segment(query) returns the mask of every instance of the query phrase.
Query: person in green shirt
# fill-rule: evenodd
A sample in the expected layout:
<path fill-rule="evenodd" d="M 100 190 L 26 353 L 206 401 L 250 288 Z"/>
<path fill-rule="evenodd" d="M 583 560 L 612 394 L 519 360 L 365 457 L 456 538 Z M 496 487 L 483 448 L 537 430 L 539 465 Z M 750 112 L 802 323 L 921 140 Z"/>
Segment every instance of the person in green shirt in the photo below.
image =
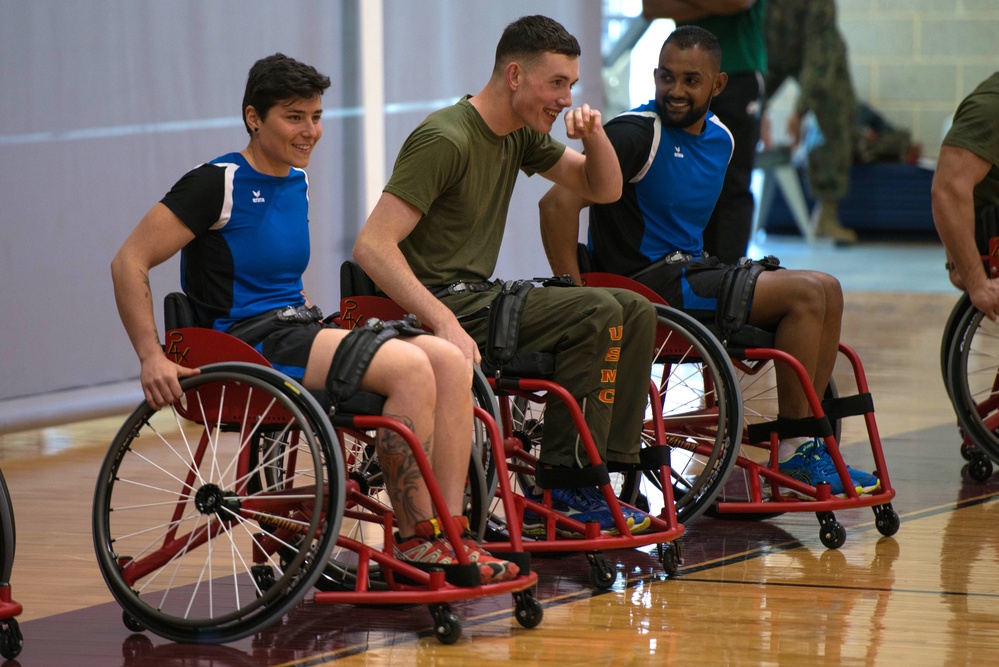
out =
<path fill-rule="evenodd" d="M 612 202 L 621 196 L 622 182 L 617 157 L 603 130 L 600 112 L 585 104 L 572 110 L 572 87 L 578 79 L 579 43 L 560 23 L 543 16 L 526 16 L 507 26 L 498 44 L 492 76 L 480 92 L 432 114 L 413 131 L 400 150 L 390 180 L 360 232 L 353 251 L 354 259 L 388 297 L 466 354 L 469 373 L 488 337 L 488 317 L 473 317 L 492 303 L 502 286 L 492 281 L 517 172 L 540 175 L 593 201 Z M 656 324 L 655 309 L 642 297 L 628 291 L 567 286 L 530 290 L 522 312 L 517 347 L 521 351 L 555 353 L 554 381 L 567 389 L 580 405 L 600 455 L 609 462 L 636 463 L 646 403 Z M 590 465 L 567 409 L 555 399 L 547 406 L 540 460 L 546 467 L 581 468 Z M 555 508 L 581 521 L 597 520 L 604 530 L 613 530 L 614 520 L 602 495 L 597 488 L 554 489 Z M 585 155 L 548 136 L 562 112 L 568 137 L 582 142 Z M 649 526 L 649 516 L 626 508 L 626 523 L 635 531 Z M 536 517 L 525 517 L 525 534 L 534 534 Z"/>
<path fill-rule="evenodd" d="M 941 147 L 931 189 L 932 207 L 935 226 L 946 249 L 948 269 L 951 281 L 956 287 L 967 291 L 975 307 L 994 321 L 999 315 L 999 280 L 986 274 L 981 257 L 987 251 L 976 244 L 976 228 L 989 214 L 994 220 L 999 206 L 999 71 L 986 79 L 960 103 Z"/>

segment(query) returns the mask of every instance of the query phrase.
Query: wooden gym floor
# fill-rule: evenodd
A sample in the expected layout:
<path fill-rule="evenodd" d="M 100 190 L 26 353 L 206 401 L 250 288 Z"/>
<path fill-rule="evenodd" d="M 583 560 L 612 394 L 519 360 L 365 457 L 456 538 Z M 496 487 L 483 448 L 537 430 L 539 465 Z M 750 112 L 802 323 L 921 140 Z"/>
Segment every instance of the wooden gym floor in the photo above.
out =
<path fill-rule="evenodd" d="M 11 492 L 17 524 L 17 550 L 12 580 L 13 598 L 25 607 L 19 620 L 26 642 L 22 653 L 6 667 L 212 665 L 433 664 L 486 666 L 500 663 L 600 665 L 943 665 L 992 664 L 999 648 L 999 475 L 984 483 L 970 480 L 958 451 L 958 434 L 938 369 L 939 337 L 956 292 L 919 293 L 848 291 L 843 338 L 858 351 L 865 364 L 902 525 L 894 538 L 881 537 L 867 508 L 836 513 L 847 529 L 847 542 L 837 551 L 822 547 L 814 513 L 786 514 L 761 523 L 698 518 L 682 539 L 684 562 L 676 578 L 664 578 L 654 555 L 639 550 L 608 553 L 620 576 L 612 591 L 596 592 L 589 583 L 584 556 L 534 557 L 545 618 L 537 629 L 524 630 L 512 618 L 508 595 L 453 605 L 465 628 L 460 641 L 444 647 L 429 633 L 430 617 L 425 607 L 397 609 L 322 606 L 306 601 L 278 626 L 221 648 L 179 645 L 127 630 L 97 568 L 91 542 L 90 505 L 97 469 L 106 447 L 123 417 L 0 436 L 0 460 Z M 844 422 L 843 450 L 848 463 L 862 470 L 870 466 L 869 448 L 857 418 Z"/>

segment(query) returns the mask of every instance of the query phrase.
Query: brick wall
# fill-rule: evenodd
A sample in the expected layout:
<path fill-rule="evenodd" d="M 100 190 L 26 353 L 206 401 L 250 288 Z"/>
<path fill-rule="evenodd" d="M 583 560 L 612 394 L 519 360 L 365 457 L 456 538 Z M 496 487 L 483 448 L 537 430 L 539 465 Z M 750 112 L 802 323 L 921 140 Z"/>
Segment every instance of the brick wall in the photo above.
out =
<path fill-rule="evenodd" d="M 999 70 L 999 0 L 838 0 L 840 29 L 848 44 L 852 72 L 858 97 L 872 106 L 896 126 L 911 129 L 915 141 L 922 143 L 924 156 L 934 157 L 938 154 L 943 126 L 962 98 L 992 72 Z"/>

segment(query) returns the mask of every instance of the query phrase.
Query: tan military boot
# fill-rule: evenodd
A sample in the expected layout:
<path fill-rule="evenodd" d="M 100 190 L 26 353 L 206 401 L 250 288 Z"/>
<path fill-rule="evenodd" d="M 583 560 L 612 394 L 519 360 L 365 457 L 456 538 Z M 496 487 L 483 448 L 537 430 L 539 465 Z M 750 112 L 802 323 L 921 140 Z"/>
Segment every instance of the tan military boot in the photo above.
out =
<path fill-rule="evenodd" d="M 838 217 L 837 206 L 838 202 L 828 201 L 818 203 L 812 213 L 812 220 L 817 236 L 831 239 L 836 246 L 848 246 L 857 243 L 857 235 L 855 231 L 841 225 Z"/>

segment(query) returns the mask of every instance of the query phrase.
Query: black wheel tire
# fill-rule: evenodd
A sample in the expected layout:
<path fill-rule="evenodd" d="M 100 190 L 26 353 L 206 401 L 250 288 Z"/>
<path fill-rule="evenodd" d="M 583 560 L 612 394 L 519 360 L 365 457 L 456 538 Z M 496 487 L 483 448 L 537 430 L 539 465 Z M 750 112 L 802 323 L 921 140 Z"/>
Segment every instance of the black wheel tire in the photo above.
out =
<path fill-rule="evenodd" d="M 823 545 L 830 549 L 837 549 L 845 543 L 846 539 L 846 531 L 843 525 L 837 521 L 832 521 L 823 525 L 820 530 L 820 539 Z"/>
<path fill-rule="evenodd" d="M 968 465 L 968 472 L 972 479 L 979 482 L 985 482 L 994 474 L 994 467 L 992 461 L 986 456 L 980 452 L 976 452 L 971 455 Z"/>
<path fill-rule="evenodd" d="M 876 528 L 883 536 L 890 537 L 897 533 L 900 527 L 900 519 L 897 513 L 890 505 L 891 504 L 874 508 L 876 519 Z"/>
<path fill-rule="evenodd" d="M 434 619 L 434 634 L 441 643 L 447 645 L 453 644 L 458 641 L 462 633 L 462 625 L 460 619 L 453 613 L 448 605 L 445 604 L 441 605 L 431 605 L 431 613 Z"/>
<path fill-rule="evenodd" d="M 515 617 L 518 623 L 523 627 L 529 629 L 538 626 L 542 621 L 544 614 L 543 608 L 539 601 L 532 596 L 528 591 L 521 593 L 515 594 Z"/>

